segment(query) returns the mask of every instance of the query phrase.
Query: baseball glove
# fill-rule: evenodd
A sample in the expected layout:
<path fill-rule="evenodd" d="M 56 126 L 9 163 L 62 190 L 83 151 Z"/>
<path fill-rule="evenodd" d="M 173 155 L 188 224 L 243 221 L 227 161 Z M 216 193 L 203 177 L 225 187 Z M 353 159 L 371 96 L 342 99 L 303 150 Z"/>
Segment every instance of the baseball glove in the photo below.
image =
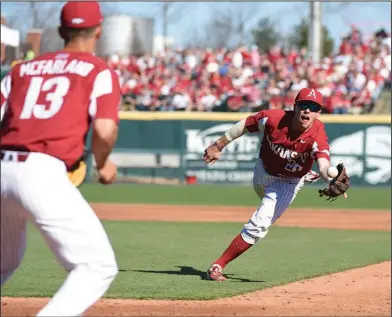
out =
<path fill-rule="evenodd" d="M 70 169 L 67 173 L 70 180 L 74 186 L 78 187 L 82 185 L 86 178 L 87 172 L 87 163 L 86 163 L 89 153 L 86 149 L 82 156 Z"/>
<path fill-rule="evenodd" d="M 327 200 L 329 200 L 333 201 L 337 199 L 337 197 L 346 193 L 350 186 L 350 179 L 347 174 L 346 170 L 342 162 L 336 166 L 338 170 L 338 175 L 334 178 L 331 181 L 328 188 L 322 189 L 324 190 L 319 190 L 319 193 L 320 197 L 327 196 Z"/>

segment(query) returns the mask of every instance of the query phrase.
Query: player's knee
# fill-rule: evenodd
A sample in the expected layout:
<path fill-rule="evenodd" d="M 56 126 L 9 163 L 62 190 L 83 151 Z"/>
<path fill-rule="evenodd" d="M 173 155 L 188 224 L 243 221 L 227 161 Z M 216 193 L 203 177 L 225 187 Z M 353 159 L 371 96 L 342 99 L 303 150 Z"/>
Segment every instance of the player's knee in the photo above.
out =
<path fill-rule="evenodd" d="M 99 277 L 100 280 L 107 281 L 109 284 L 114 280 L 118 273 L 118 266 L 116 261 L 114 257 L 111 257 L 106 259 L 92 262 L 87 265 L 87 269 L 89 272 L 94 274 Z"/>
<path fill-rule="evenodd" d="M 113 264 L 112 262 L 111 268 L 110 266 L 109 274 L 112 279 L 113 280 L 114 280 L 118 273 L 119 269 L 117 264 L 115 260 Z"/>
<path fill-rule="evenodd" d="M 117 263 L 115 259 L 108 261 L 100 264 L 99 270 L 101 273 L 102 277 L 108 280 L 113 281 L 117 275 L 118 273 L 118 267 Z"/>
<path fill-rule="evenodd" d="M 101 252 L 94 257 L 93 258 L 91 265 L 95 267 L 94 268 L 100 272 L 102 277 L 110 280 L 114 280 L 114 279 L 118 273 L 118 266 L 114 252 L 110 245 L 106 245 L 106 247 L 103 243 L 100 250 Z"/>

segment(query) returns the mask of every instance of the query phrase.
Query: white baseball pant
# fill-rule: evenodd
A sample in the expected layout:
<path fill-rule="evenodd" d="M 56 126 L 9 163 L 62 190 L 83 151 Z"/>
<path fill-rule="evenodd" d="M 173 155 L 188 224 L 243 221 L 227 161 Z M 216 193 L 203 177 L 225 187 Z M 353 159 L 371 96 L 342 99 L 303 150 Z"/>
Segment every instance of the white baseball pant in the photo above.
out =
<path fill-rule="evenodd" d="M 30 219 L 42 234 L 51 250 L 61 264 L 69 273 L 64 283 L 45 307 L 36 316 L 80 316 L 105 293 L 117 274 L 118 270 L 114 253 L 110 242 L 101 223 L 91 208 L 74 185 L 69 181 L 64 163 L 56 158 L 40 153 L 30 153 L 25 162 L 18 162 L 16 152 L 7 151 L 1 163 L 1 286 L 10 277 L 20 264 L 25 253 L 26 239 L 26 223 Z"/>
<path fill-rule="evenodd" d="M 284 213 L 295 198 L 299 191 L 303 187 L 305 177 L 299 178 L 277 177 L 269 175 L 265 170 L 261 159 L 259 158 L 256 164 L 254 172 L 253 183 L 254 190 L 261 200 L 261 203 L 259 207 L 253 214 L 241 232 L 242 239 L 250 244 L 256 244 L 260 238 L 264 238 L 268 232 L 268 228 Z"/>

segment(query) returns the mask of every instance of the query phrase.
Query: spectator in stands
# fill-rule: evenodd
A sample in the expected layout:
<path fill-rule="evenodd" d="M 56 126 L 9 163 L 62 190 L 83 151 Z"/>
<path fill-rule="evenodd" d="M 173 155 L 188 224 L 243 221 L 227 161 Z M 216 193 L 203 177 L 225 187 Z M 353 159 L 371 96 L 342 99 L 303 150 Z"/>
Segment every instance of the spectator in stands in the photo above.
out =
<path fill-rule="evenodd" d="M 108 62 L 119 75 L 123 93 L 125 109 L 144 111 L 255 111 L 266 108 L 290 109 L 296 92 L 305 87 L 316 87 L 323 93 L 328 113 L 343 114 L 357 112 L 365 112 L 372 108 L 384 87 L 390 87 L 391 79 L 391 35 L 380 31 L 370 38 L 364 36 L 356 26 L 352 26 L 350 33 L 343 37 L 336 56 L 329 56 L 323 59 L 321 65 L 315 65 L 305 48 L 285 50 L 281 47 L 275 46 L 268 52 L 261 52 L 254 44 L 249 50 L 244 46 L 233 50 L 224 48 L 206 49 L 175 50 L 168 48 L 163 52 L 154 55 L 132 56 L 122 56 L 114 54 L 108 58 Z"/>
<path fill-rule="evenodd" d="M 174 95 L 172 100 L 171 103 L 173 110 L 178 111 L 189 111 L 193 110 L 193 104 L 191 99 L 185 88 L 180 86 L 180 87 L 174 89 L 173 91 Z"/>
<path fill-rule="evenodd" d="M 344 78 L 340 78 L 337 82 L 331 92 L 330 98 L 326 98 L 327 100 L 326 106 L 329 110 L 330 113 L 337 114 L 347 114 L 350 106 L 350 99 L 348 96 L 348 92 L 346 87 L 344 83 Z"/>
<path fill-rule="evenodd" d="M 212 111 L 213 107 L 214 107 L 218 100 L 217 96 L 214 94 L 209 86 L 205 86 L 205 87 L 201 89 L 196 91 L 196 95 L 194 99 L 195 103 L 196 106 L 198 111 L 205 111 L 209 112 Z"/>
<path fill-rule="evenodd" d="M 33 50 L 31 49 L 30 49 L 26 52 L 25 57 L 24 61 L 25 59 L 25 61 L 29 61 L 35 58 L 35 54 Z"/>

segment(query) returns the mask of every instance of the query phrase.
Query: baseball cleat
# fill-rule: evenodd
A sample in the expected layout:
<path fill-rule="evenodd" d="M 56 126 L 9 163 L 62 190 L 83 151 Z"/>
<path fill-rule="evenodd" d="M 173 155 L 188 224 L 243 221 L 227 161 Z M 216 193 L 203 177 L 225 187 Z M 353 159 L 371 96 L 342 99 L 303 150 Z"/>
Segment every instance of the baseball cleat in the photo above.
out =
<path fill-rule="evenodd" d="M 222 273 L 222 267 L 218 264 L 212 264 L 210 268 L 208 269 L 207 274 L 207 279 L 211 280 L 220 281 L 225 281 L 226 279 L 226 278 Z"/>

